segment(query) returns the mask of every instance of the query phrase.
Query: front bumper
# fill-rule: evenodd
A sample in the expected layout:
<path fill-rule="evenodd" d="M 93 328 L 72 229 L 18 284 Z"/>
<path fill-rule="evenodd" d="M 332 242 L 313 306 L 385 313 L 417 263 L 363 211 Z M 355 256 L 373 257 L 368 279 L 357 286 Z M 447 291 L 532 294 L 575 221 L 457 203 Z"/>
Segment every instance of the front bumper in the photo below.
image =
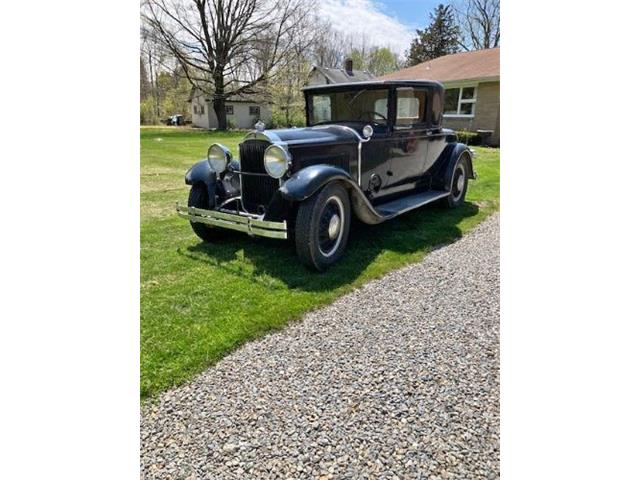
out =
<path fill-rule="evenodd" d="M 263 221 L 261 217 L 240 212 L 228 213 L 216 210 L 208 210 L 176 204 L 176 209 L 179 216 L 186 218 L 190 221 L 223 228 L 244 232 L 250 235 L 281 239 L 287 239 L 287 225 L 286 221 L 281 222 Z"/>

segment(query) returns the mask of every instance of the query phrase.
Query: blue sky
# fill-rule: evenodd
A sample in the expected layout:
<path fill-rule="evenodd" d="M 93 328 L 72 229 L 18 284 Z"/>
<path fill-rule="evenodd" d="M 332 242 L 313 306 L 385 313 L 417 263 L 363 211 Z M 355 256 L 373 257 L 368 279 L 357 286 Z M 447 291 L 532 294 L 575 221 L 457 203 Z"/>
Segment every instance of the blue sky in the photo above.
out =
<path fill-rule="evenodd" d="M 425 28 L 429 12 L 442 1 L 432 0 L 319 0 L 319 14 L 330 21 L 333 27 L 337 30 L 356 37 L 361 36 L 371 45 L 386 46 L 402 55 L 408 48 L 417 28 Z"/>
<path fill-rule="evenodd" d="M 440 3 L 448 3 L 441 0 L 377 0 L 375 3 L 379 4 L 381 11 L 390 16 L 395 17 L 402 23 L 414 30 L 417 28 L 424 28 L 428 17 L 428 12 L 430 12 Z"/>

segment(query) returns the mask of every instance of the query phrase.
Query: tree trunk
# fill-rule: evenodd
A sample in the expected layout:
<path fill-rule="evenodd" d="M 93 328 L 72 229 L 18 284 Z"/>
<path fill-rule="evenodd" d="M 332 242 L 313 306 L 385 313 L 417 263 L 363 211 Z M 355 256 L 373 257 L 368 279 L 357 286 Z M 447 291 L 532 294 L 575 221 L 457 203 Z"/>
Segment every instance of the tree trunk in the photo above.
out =
<path fill-rule="evenodd" d="M 224 97 L 220 96 L 215 96 L 213 104 L 214 110 L 217 118 L 218 124 L 218 130 L 227 130 L 226 108 L 225 107 L 226 102 Z"/>
<path fill-rule="evenodd" d="M 217 118 L 219 130 L 227 130 L 226 107 L 225 109 L 226 100 L 224 94 L 224 80 L 222 68 L 217 67 L 214 73 L 215 94 L 214 97 L 214 110 Z"/>

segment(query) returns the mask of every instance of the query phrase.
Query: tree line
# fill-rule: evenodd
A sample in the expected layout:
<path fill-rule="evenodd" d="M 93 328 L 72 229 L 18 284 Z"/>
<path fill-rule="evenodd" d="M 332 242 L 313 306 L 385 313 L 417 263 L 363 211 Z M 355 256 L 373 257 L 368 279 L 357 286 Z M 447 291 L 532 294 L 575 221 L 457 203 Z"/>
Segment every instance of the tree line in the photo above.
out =
<path fill-rule="evenodd" d="M 220 130 L 229 128 L 224 105 L 230 97 L 241 95 L 259 95 L 274 102 L 273 122 L 277 125 L 298 125 L 304 123 L 304 104 L 301 91 L 313 65 L 340 69 L 346 57 L 353 59 L 353 69 L 367 70 L 376 76 L 462 49 L 482 49 L 488 34 L 490 44 L 499 44 L 499 3 L 495 0 L 466 0 L 457 7 L 440 5 L 429 15 L 429 23 L 424 30 L 419 30 L 404 59 L 382 43 L 385 39 L 344 34 L 334 29 L 329 22 L 318 17 L 315 0 L 142 0 L 141 9 L 140 96 L 141 108 L 141 123 L 158 123 L 170 114 L 189 114 L 188 98 L 194 88 L 212 99 Z M 484 15 L 478 14 L 478 8 L 485 10 L 493 1 L 497 4 L 498 20 L 487 27 Z"/>

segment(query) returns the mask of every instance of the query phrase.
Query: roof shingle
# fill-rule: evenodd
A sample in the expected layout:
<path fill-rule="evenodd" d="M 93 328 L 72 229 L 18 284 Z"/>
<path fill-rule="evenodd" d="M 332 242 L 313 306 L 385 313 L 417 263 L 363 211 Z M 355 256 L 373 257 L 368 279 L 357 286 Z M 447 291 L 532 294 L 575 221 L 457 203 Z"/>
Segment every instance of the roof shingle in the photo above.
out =
<path fill-rule="evenodd" d="M 357 70 L 353 70 L 350 75 L 345 69 L 314 66 L 314 68 L 322 73 L 332 83 L 344 83 L 364 81 L 373 79 L 373 75 L 367 71 Z"/>
<path fill-rule="evenodd" d="M 410 67 L 378 77 L 381 80 L 434 80 L 445 82 L 486 79 L 500 77 L 500 47 L 495 48 L 459 53 L 444 56 Z"/>

